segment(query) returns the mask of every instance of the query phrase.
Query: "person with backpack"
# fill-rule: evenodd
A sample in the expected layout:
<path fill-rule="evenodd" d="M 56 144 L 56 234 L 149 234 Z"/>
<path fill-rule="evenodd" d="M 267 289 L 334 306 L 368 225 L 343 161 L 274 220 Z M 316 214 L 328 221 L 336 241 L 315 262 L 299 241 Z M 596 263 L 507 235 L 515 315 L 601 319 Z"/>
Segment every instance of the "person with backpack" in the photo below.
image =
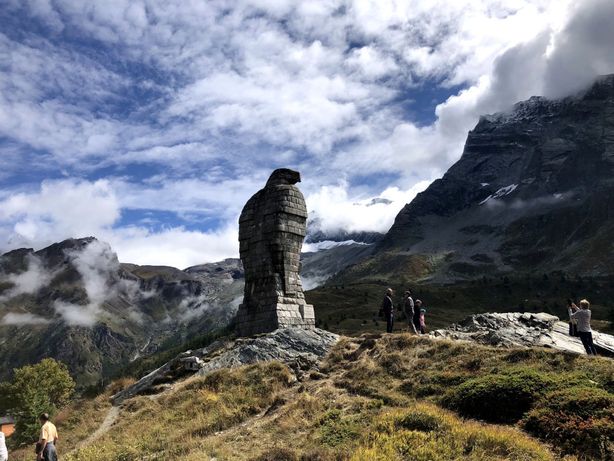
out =
<path fill-rule="evenodd" d="M 572 302 L 569 310 L 570 318 L 577 322 L 577 332 L 588 355 L 597 355 L 593 341 L 591 325 L 591 315 L 590 304 L 588 300 L 584 299 L 580 301 L 580 307 Z"/>
<path fill-rule="evenodd" d="M 414 302 L 412 296 L 411 290 L 407 290 L 405 293 L 403 303 L 403 308 L 406 318 L 408 326 L 408 331 L 412 331 L 417 335 L 417 331 L 413 321 L 414 313 Z"/>
<path fill-rule="evenodd" d="M 381 310 L 386 320 L 387 327 L 386 330 L 388 333 L 392 333 L 393 329 L 394 317 L 394 307 L 392 299 L 393 293 L 392 288 L 388 288 L 382 302 Z"/>

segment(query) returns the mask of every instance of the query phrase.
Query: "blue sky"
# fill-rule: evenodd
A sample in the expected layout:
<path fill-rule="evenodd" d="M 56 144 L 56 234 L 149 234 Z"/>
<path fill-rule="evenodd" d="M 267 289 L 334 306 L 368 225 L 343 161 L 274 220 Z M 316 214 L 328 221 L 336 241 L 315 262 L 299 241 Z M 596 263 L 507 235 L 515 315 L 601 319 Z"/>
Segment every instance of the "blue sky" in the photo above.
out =
<path fill-rule="evenodd" d="M 0 15 L 0 250 L 25 246 L 38 248 L 63 238 L 94 235 L 110 243 L 123 261 L 184 266 L 236 255 L 237 216 L 245 200 L 262 186 L 273 168 L 286 166 L 301 170 L 309 210 L 324 230 L 387 230 L 399 209 L 460 157 L 466 134 L 481 114 L 509 109 L 513 103 L 537 93 L 556 98 L 580 88 L 596 75 L 613 71 L 607 20 L 613 7 L 607 0 L 565 1 L 554 0 L 416 1 L 321 0 L 308 2 L 276 1 L 119 0 L 83 2 L 79 0 L 4 0 Z M 385 197 L 391 202 L 365 207 L 375 197 Z"/>

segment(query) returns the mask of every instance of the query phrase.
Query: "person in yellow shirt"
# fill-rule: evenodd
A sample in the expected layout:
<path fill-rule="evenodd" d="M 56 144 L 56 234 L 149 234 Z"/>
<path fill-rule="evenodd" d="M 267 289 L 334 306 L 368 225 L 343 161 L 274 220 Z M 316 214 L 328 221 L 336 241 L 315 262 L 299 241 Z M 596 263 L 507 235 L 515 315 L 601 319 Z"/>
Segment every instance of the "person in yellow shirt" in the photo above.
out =
<path fill-rule="evenodd" d="M 49 416 L 46 412 L 40 415 L 39 421 L 42 425 L 41 429 L 41 433 L 39 441 L 40 447 L 37 456 L 37 461 L 58 461 L 56 446 L 58 439 L 58 433 L 54 424 L 49 421 Z"/>

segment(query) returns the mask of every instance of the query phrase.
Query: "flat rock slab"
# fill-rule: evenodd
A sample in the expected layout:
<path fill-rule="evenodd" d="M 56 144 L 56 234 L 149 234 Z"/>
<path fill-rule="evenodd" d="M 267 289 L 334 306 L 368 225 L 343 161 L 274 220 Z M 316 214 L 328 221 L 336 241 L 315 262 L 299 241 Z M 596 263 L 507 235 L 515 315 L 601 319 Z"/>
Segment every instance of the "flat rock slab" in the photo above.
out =
<path fill-rule="evenodd" d="M 319 361 L 339 339 L 338 335 L 320 329 L 306 330 L 298 328 L 286 328 L 253 337 L 219 340 L 204 348 L 182 353 L 161 367 L 145 376 L 131 386 L 114 395 L 112 399 L 114 406 L 135 395 L 155 392 L 156 387 L 196 373 L 203 376 L 221 368 L 233 368 L 253 363 L 277 360 L 290 367 L 298 377 L 305 371 L 316 367 Z"/>
<path fill-rule="evenodd" d="M 487 345 L 502 347 L 533 347 L 538 346 L 551 348 L 563 351 L 585 354 L 585 350 L 579 338 L 570 336 L 568 323 L 561 321 L 558 317 L 544 313 L 488 313 L 473 315 L 446 329 L 436 330 L 431 333 L 432 337 L 472 341 Z M 593 339 L 599 353 L 608 356 L 614 356 L 614 336 L 593 331 Z"/>

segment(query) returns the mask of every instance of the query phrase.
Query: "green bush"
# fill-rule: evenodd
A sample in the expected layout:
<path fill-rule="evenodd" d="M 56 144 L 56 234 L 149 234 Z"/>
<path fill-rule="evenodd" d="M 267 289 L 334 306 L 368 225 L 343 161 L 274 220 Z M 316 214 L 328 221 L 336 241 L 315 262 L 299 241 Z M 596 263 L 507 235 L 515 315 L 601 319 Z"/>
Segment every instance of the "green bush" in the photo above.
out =
<path fill-rule="evenodd" d="M 16 432 L 14 438 L 15 443 L 28 443 L 37 439 L 40 426 L 38 418 L 40 414 L 44 412 L 52 414 L 59 408 L 67 404 L 74 391 L 75 383 L 64 364 L 47 357 L 35 365 L 28 365 L 14 370 L 14 376 L 11 383 L 1 383 L 0 390 L 3 396 L 0 400 L 0 412 L 16 415 Z"/>
<path fill-rule="evenodd" d="M 322 416 L 318 422 L 320 433 L 320 440 L 325 446 L 335 447 L 358 437 L 361 431 L 361 427 L 355 417 L 343 415 L 339 409 L 333 409 L 328 411 Z"/>
<path fill-rule="evenodd" d="M 397 428 L 400 428 L 413 431 L 430 432 L 440 430 L 442 425 L 442 419 L 436 415 L 424 412 L 410 412 L 400 417 L 396 422 Z"/>
<path fill-rule="evenodd" d="M 564 454 L 576 454 L 592 459 L 614 459 L 614 395 L 605 390 L 592 387 L 576 387 L 569 388 L 548 393 L 526 416 L 521 423 L 522 427 L 530 433 L 538 437 L 549 441 L 559 447 Z"/>
<path fill-rule="evenodd" d="M 553 388 L 556 384 L 550 375 L 530 369 L 521 369 L 486 375 L 470 379 L 447 392 L 442 399 L 443 405 L 465 416 L 480 419 L 491 422 L 510 423 L 518 421 L 537 401 L 544 393 Z"/>

